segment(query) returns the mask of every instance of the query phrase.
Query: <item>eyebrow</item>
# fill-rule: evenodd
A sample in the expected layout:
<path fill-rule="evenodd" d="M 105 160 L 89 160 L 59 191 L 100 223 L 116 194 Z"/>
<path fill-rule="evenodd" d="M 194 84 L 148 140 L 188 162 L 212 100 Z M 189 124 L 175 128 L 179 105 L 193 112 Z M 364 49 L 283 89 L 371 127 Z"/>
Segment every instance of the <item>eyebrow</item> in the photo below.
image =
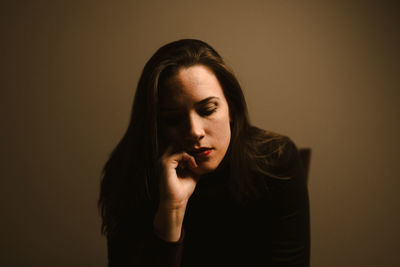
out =
<path fill-rule="evenodd" d="M 209 102 L 211 102 L 209 101 L 216 99 L 214 100 L 219 100 L 219 98 L 215 96 L 211 96 L 211 97 L 206 98 L 196 103 L 195 102 L 195 106 L 200 106 L 205 104 Z"/>
<path fill-rule="evenodd" d="M 213 100 L 218 100 L 221 98 L 214 96 L 210 96 L 212 97 L 208 97 L 200 101 L 195 103 L 195 105 L 196 107 L 201 106 Z M 161 110 L 163 112 L 167 112 L 176 111 L 177 109 L 178 108 L 165 107 L 161 107 L 160 111 Z"/>

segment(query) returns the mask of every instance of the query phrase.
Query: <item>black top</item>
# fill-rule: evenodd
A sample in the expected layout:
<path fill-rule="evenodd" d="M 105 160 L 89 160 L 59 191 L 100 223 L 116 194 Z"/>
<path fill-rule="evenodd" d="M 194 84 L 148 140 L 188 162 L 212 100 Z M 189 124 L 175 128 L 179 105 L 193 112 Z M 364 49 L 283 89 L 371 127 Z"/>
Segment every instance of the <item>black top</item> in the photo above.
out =
<path fill-rule="evenodd" d="M 289 180 L 264 177 L 270 181 L 263 197 L 249 202 L 243 206 L 237 205 L 231 200 L 227 185 L 229 173 L 226 167 L 213 173 L 203 176 L 198 183 L 194 192 L 189 201 L 186 209 L 181 237 L 178 242 L 166 242 L 158 238 L 153 231 L 154 208 L 146 208 L 131 217 L 126 219 L 124 225 L 119 226 L 119 234 L 108 240 L 108 252 L 109 266 L 211 266 L 309 266 L 310 242 L 309 215 L 309 205 L 306 181 L 296 146 L 290 140 L 285 146 L 279 159 L 279 164 L 272 171 L 273 175 L 290 176 Z"/>

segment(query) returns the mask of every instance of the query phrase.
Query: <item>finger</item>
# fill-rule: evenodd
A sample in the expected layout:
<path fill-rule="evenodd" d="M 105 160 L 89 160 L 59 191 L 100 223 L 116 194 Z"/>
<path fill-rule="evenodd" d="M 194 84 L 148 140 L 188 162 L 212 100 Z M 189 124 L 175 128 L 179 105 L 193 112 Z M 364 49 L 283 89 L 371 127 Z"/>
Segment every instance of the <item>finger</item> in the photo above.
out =
<path fill-rule="evenodd" d="M 171 164 L 171 160 L 173 159 L 173 151 L 174 149 L 172 145 L 169 145 L 165 150 L 159 159 L 159 163 L 164 166 Z"/>
<path fill-rule="evenodd" d="M 185 152 L 181 152 L 179 153 L 173 154 L 168 157 L 170 158 L 166 158 L 165 161 L 166 165 L 168 165 L 174 168 L 182 169 L 187 168 L 191 170 L 193 170 L 197 168 L 198 166 L 195 160 L 192 156 Z"/>
<path fill-rule="evenodd" d="M 198 167 L 198 165 L 195 160 L 194 157 L 185 152 L 183 152 L 182 155 L 182 159 L 186 162 L 187 162 L 190 168 L 193 169 L 194 169 Z"/>

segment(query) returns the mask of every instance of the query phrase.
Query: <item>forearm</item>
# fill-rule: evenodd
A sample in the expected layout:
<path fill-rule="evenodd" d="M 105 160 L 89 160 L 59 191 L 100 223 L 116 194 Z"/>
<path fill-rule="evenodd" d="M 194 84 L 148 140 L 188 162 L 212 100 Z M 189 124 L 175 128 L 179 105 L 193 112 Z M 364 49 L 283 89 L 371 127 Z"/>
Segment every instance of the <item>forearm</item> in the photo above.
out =
<path fill-rule="evenodd" d="M 186 203 L 178 208 L 172 208 L 168 205 L 166 203 L 160 202 L 160 205 L 155 215 L 153 225 L 155 232 L 159 237 L 165 241 L 170 242 L 174 242 L 178 241 L 181 235 L 184 216 L 186 208 Z"/>

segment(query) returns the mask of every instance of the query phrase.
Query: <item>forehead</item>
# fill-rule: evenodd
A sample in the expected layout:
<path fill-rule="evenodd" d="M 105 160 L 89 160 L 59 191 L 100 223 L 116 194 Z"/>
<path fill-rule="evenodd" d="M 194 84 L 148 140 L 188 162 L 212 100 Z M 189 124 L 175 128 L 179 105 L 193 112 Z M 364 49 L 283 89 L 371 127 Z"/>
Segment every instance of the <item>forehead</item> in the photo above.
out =
<path fill-rule="evenodd" d="M 193 104 L 209 97 L 217 97 L 221 99 L 225 99 L 222 88 L 217 78 L 214 74 L 208 67 L 201 65 L 197 65 L 186 68 L 179 69 L 177 73 L 166 81 L 165 84 L 161 86 L 159 93 L 160 101 L 160 105 L 164 106 L 175 105 L 186 105 Z"/>

